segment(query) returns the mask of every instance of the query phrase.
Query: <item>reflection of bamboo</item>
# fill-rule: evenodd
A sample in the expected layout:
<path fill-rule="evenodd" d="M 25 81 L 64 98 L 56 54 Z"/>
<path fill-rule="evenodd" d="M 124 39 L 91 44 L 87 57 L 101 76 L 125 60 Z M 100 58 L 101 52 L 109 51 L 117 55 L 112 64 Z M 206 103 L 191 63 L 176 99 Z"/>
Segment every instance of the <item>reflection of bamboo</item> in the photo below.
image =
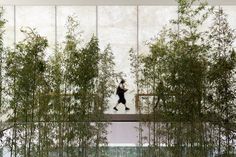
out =
<path fill-rule="evenodd" d="M 27 150 L 28 140 L 28 125 L 27 127 L 28 123 L 28 107 L 27 109 L 28 104 L 25 104 L 24 107 L 25 120 L 26 124 L 25 122 L 24 134 L 25 132 L 24 139 L 24 157 L 28 157 L 27 156 L 28 151 L 27 153 L 28 148 Z M 28 101 L 29 97 L 29 93 L 27 93 L 27 98 L 26 102 L 29 102 L 29 99 Z"/>
<path fill-rule="evenodd" d="M 14 116 L 14 125 L 10 127 L 14 127 L 13 128 L 14 137 L 13 136 L 12 139 L 12 152 L 13 150 L 13 143 L 14 143 L 14 149 L 15 148 L 14 152 L 14 156 L 16 157 L 17 152 L 15 151 L 17 151 L 17 147 L 16 142 L 17 142 L 16 135 L 16 116 L 17 106 L 14 100 L 14 112 L 13 110 Z M 13 93 L 13 101 L 15 98 L 16 89 L 15 86 L 15 76 L 13 79 L 13 84 L 14 88 Z M 12 153 L 11 151 L 11 157 L 12 155 L 13 151 Z M 13 142 L 13 137 L 14 139 L 14 141 L 15 142 Z"/>
<path fill-rule="evenodd" d="M 41 157 L 42 156 L 41 153 L 41 139 L 42 141 L 41 132 L 41 125 L 42 124 L 38 123 L 38 156 Z"/>
<path fill-rule="evenodd" d="M 13 147 L 14 143 L 13 145 L 14 141 L 14 129 L 13 127 L 12 135 L 11 139 L 12 137 L 11 141 L 10 152 L 10 156 L 12 157 L 13 155 Z M 0 131 L 0 139 L 1 137 L 2 135 L 3 137 L 3 132 L 1 133 Z"/>
<path fill-rule="evenodd" d="M 63 138 L 61 137 L 63 137 L 62 133 L 63 123 L 59 122 L 58 126 L 59 124 L 59 129 L 58 127 L 59 131 L 59 138 L 58 136 L 59 140 L 59 157 L 63 157 Z M 59 109 L 60 107 L 59 115 L 62 115 L 61 114 L 61 102 L 60 104 L 59 102 L 60 106 Z M 60 117 L 62 116 L 58 116 Z"/>

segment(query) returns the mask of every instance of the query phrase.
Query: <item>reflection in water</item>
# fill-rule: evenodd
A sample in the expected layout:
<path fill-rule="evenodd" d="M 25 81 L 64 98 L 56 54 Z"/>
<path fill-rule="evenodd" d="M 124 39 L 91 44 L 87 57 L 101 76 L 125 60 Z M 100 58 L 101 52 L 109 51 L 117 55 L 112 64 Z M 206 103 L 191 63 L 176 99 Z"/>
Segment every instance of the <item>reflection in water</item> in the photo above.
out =
<path fill-rule="evenodd" d="M 18 157 L 29 157 L 33 156 L 42 157 L 147 157 L 155 156 L 162 157 L 176 157 L 176 152 L 183 157 L 189 157 L 190 154 L 199 154 L 199 157 L 216 157 L 218 146 L 213 140 L 216 140 L 214 135 L 217 135 L 217 130 L 213 124 L 207 123 L 202 124 L 205 129 L 209 143 L 205 143 L 203 148 L 197 142 L 195 146 L 183 142 L 182 145 L 178 145 L 175 141 L 172 136 L 173 133 L 177 133 L 175 129 L 181 129 L 183 135 L 184 134 L 191 129 L 192 124 L 188 123 L 160 122 L 156 122 L 156 130 L 158 133 L 157 143 L 153 146 L 153 134 L 148 134 L 146 130 L 146 135 L 143 134 L 142 142 L 140 141 L 136 144 L 131 145 L 123 144 L 112 145 L 112 143 L 106 144 L 107 143 L 96 145 L 97 140 L 105 140 L 103 139 L 98 139 L 97 135 L 92 133 L 97 132 L 92 128 L 87 128 L 101 124 L 93 122 L 89 125 L 85 122 L 37 122 L 31 123 L 6 123 L 1 125 L 0 136 L 0 157 L 9 157 L 13 156 Z M 123 132 L 121 135 L 138 133 L 141 130 L 131 130 L 128 132 Z M 143 129 L 148 129 L 148 124 L 142 123 Z M 187 137 L 180 134 L 178 138 L 183 139 L 187 138 Z M 120 130 L 125 126 L 120 125 Z M 154 127 L 151 124 L 150 128 Z M 136 123 L 137 126 L 140 123 Z M 199 124 L 193 124 L 195 125 L 201 125 Z M 222 144 L 222 150 L 224 149 Z"/>

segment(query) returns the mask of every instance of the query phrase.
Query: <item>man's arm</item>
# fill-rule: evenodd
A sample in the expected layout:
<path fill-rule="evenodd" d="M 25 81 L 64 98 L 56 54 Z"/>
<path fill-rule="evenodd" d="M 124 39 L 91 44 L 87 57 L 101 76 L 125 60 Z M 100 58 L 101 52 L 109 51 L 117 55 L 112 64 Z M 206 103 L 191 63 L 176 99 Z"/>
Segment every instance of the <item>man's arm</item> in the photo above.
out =
<path fill-rule="evenodd" d="M 125 92 L 129 89 L 125 88 L 124 84 L 120 84 L 120 88 L 124 90 L 124 92 Z"/>

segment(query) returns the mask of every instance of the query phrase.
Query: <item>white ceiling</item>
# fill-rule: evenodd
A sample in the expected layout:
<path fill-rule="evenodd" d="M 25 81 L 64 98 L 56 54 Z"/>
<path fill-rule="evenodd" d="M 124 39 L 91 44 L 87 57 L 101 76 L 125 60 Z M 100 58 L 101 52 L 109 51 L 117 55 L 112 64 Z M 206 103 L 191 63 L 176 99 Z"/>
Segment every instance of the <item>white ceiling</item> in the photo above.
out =
<path fill-rule="evenodd" d="M 176 0 L 0 0 L 0 5 L 177 5 Z M 210 5 L 236 5 L 236 0 L 207 0 Z"/>

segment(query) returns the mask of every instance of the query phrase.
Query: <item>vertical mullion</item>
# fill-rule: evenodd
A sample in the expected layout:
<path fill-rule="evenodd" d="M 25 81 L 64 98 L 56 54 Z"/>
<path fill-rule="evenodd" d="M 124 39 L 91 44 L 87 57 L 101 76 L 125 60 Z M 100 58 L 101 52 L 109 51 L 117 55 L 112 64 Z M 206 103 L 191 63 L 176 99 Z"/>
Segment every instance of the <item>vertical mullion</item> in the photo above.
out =
<path fill-rule="evenodd" d="M 139 56 L 139 7 L 137 4 L 137 53 Z"/>
<path fill-rule="evenodd" d="M 55 49 L 57 53 L 58 49 L 58 46 L 57 45 L 58 41 L 57 36 L 58 36 L 57 31 L 57 5 L 55 5 Z"/>
<path fill-rule="evenodd" d="M 177 11 L 178 17 L 177 16 L 178 20 L 177 30 L 178 32 L 178 40 L 180 37 L 180 26 L 179 22 L 180 18 L 179 20 L 180 17 L 179 14 L 179 4 L 177 9 L 178 9 Z"/>
<path fill-rule="evenodd" d="M 15 145 L 14 143 L 14 150 L 15 148 L 14 152 L 14 156 L 16 157 L 16 150 L 17 152 L 16 147 L 16 142 L 17 144 L 16 135 L 17 137 L 16 128 L 16 109 L 17 111 L 16 103 L 13 110 L 15 111 L 13 111 L 14 113 L 13 112 L 15 120 L 14 121 L 14 126 L 13 131 L 14 141 Z M 14 53 L 16 50 L 16 5 L 14 5 L 14 16 L 13 14 L 14 18 L 13 16 L 14 20 L 14 45 L 13 43 L 14 49 Z M 14 93 L 15 95 L 15 91 L 14 89 Z M 13 145 L 12 148 L 13 150 Z M 15 82 L 15 80 L 13 81 Z M 14 84 L 15 87 L 15 83 Z M 13 97 L 14 99 L 14 96 Z"/>
<path fill-rule="evenodd" d="M 14 5 L 14 51 L 16 47 L 16 5 Z"/>
<path fill-rule="evenodd" d="M 96 36 L 98 39 L 98 5 L 96 5 Z"/>
<path fill-rule="evenodd" d="M 136 47 L 137 51 L 137 55 L 139 55 L 139 7 L 137 4 L 136 9 L 136 29 L 137 27 L 136 32 L 137 36 L 136 41 L 136 45 L 137 43 Z M 139 93 L 138 86 L 138 80 L 136 85 L 137 89 L 137 93 Z M 137 76 L 138 76 L 136 73 L 136 79 L 138 79 Z"/>
<path fill-rule="evenodd" d="M 138 157 L 140 157 L 142 153 L 142 123 L 143 122 L 139 121 L 139 144 L 138 153 Z M 139 56 L 139 5 L 137 5 L 137 20 L 136 18 L 137 22 L 137 33 L 136 31 L 137 35 L 137 42 L 136 40 L 137 44 L 137 56 Z M 138 81 L 139 83 L 138 79 L 139 81 L 139 75 L 137 71 L 136 75 L 137 85 L 136 83 L 137 89 L 137 94 L 139 94 L 139 85 Z M 141 115 L 141 106 L 139 109 L 139 115 Z M 138 105 L 140 104 L 135 104 Z M 138 98 L 139 100 L 139 97 Z"/>

